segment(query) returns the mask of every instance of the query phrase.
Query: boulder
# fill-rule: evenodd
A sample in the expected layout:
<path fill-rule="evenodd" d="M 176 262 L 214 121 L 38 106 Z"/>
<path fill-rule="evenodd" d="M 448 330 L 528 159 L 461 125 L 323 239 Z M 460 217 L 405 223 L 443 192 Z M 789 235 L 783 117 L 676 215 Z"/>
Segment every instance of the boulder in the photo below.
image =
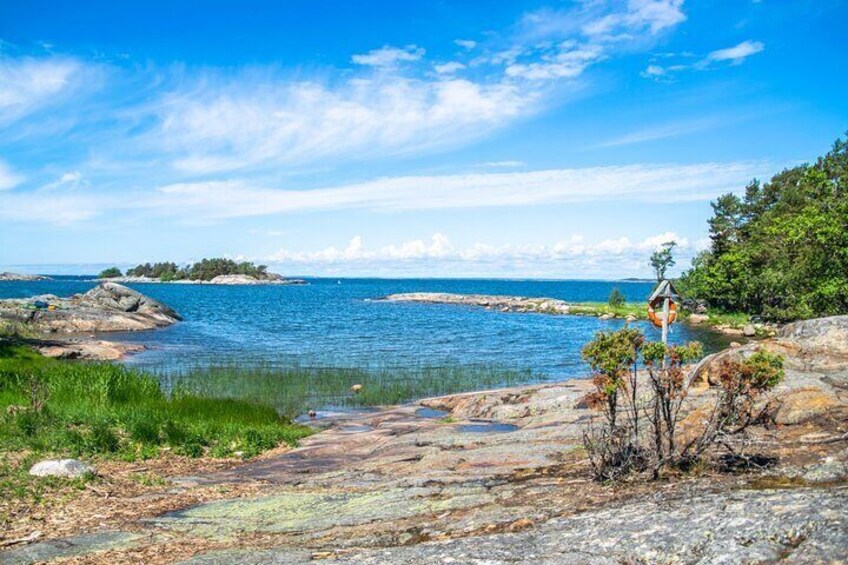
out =
<path fill-rule="evenodd" d="M 82 295 L 79 302 L 101 308 L 157 316 L 179 320 L 182 318 L 173 309 L 128 287 L 112 282 L 104 282 Z"/>
<path fill-rule="evenodd" d="M 780 397 L 780 404 L 774 414 L 774 421 L 778 424 L 793 425 L 806 422 L 832 409 L 843 405 L 834 394 L 818 389 L 809 388 L 791 391 Z"/>
<path fill-rule="evenodd" d="M 692 313 L 697 314 L 707 314 L 707 304 L 705 300 L 687 298 L 683 300 L 683 305 L 684 309 Z"/>
<path fill-rule="evenodd" d="M 756 336 L 757 332 L 755 327 L 750 324 L 746 324 L 748 325 L 745 325 L 742 331 L 742 335 L 746 337 L 752 337 Z"/>
<path fill-rule="evenodd" d="M 60 460 L 44 460 L 37 463 L 29 470 L 29 475 L 43 477 L 50 476 L 72 478 L 76 478 L 88 474 L 96 474 L 96 468 L 84 462 L 74 459 L 64 459 Z"/>
<path fill-rule="evenodd" d="M 703 314 L 691 314 L 688 319 L 691 324 L 698 325 L 707 322 L 710 316 Z"/>

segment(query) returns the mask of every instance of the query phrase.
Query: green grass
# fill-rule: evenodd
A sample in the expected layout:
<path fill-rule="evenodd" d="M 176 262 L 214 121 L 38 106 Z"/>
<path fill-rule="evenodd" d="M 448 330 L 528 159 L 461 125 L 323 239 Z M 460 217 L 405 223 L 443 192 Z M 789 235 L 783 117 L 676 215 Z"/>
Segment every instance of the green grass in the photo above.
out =
<path fill-rule="evenodd" d="M 461 365 L 449 366 L 378 367 L 369 369 L 326 367 L 306 367 L 293 364 L 284 365 L 258 364 L 246 367 L 234 363 L 214 366 L 206 366 L 160 376 L 164 382 L 172 381 L 174 390 L 183 393 L 197 394 L 204 397 L 233 398 L 268 403 L 281 413 L 290 417 L 325 406 L 346 407 L 380 406 L 398 404 L 425 397 L 528 383 L 538 379 L 529 371 L 519 371 L 490 366 Z M 355 383 L 363 386 L 358 394 L 350 390 Z"/>
<path fill-rule="evenodd" d="M 309 433 L 307 428 L 293 424 L 269 405 L 245 400 L 215 398 L 180 390 L 169 396 L 163 392 L 156 377 L 113 364 L 72 362 L 45 359 L 23 346 L 0 343 L 0 451 L 20 450 L 61 455 L 115 458 L 131 460 L 155 457 L 163 447 L 188 456 L 228 456 L 240 451 L 245 458 L 284 443 L 292 444 Z"/>
<path fill-rule="evenodd" d="M 606 302 L 581 302 L 579 303 L 571 303 L 569 313 L 576 315 L 597 316 L 605 314 L 613 315 L 618 318 L 625 318 L 630 315 L 640 320 L 647 320 L 647 306 L 643 303 L 626 303 L 620 306 L 613 307 Z"/>

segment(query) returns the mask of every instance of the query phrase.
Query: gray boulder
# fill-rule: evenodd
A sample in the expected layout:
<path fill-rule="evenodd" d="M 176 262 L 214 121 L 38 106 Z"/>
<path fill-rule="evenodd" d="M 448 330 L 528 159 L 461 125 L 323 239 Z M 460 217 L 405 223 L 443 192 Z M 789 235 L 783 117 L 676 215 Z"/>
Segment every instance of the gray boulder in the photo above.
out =
<path fill-rule="evenodd" d="M 150 315 L 162 316 L 178 320 L 182 318 L 171 308 L 128 287 L 112 282 L 103 282 L 98 286 L 85 293 L 81 298 L 81 303 L 101 308 Z"/>
<path fill-rule="evenodd" d="M 96 468 L 84 462 L 74 459 L 63 459 L 61 460 L 44 460 L 37 463 L 29 470 L 29 474 L 33 476 L 44 477 L 48 476 L 72 478 L 76 478 L 88 474 L 96 474 Z"/>

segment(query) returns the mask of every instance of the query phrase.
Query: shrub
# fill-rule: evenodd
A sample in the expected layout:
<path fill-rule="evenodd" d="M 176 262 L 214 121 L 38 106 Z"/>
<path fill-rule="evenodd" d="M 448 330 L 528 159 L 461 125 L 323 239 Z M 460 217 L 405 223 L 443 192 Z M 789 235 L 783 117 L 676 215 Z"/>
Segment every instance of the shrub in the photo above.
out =
<path fill-rule="evenodd" d="M 623 293 L 619 289 L 618 287 L 613 287 L 610 294 L 608 299 L 608 303 L 611 308 L 619 308 L 623 307 L 626 303 L 626 299 Z"/>
<path fill-rule="evenodd" d="M 669 347 L 662 343 L 647 342 L 638 330 L 626 328 L 615 332 L 600 332 L 583 350 L 583 356 L 592 369 L 595 389 L 587 398 L 589 405 L 603 414 L 601 426 L 590 425 L 583 437 L 594 477 L 600 481 L 614 481 L 634 472 L 649 470 L 656 480 L 667 467 L 689 468 L 713 446 L 722 445 L 736 458 L 739 454 L 733 444 L 749 426 L 760 421 L 769 407 L 760 400 L 783 378 L 783 357 L 766 352 L 756 353 L 746 360 L 726 360 L 718 368 L 719 389 L 702 430 L 682 445 L 677 429 L 683 405 L 692 385 L 693 373 L 686 367 L 703 355 L 702 346 L 697 342 Z M 636 365 L 641 358 L 647 370 L 647 378 L 640 383 Z M 646 420 L 648 426 L 640 426 L 640 416 Z"/>

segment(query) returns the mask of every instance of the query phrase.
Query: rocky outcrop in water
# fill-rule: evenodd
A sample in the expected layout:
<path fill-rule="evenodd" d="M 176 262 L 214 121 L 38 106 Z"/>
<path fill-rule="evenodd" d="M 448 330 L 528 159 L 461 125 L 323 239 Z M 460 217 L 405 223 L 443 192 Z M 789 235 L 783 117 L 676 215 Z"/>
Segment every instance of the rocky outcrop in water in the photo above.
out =
<path fill-rule="evenodd" d="M 42 275 L 23 274 L 7 272 L 2 272 L 0 275 L 0 281 L 34 281 L 53 280 L 49 277 Z"/>
<path fill-rule="evenodd" d="M 180 320 L 181 316 L 169 307 L 136 291 L 116 283 L 105 282 L 83 294 L 64 299 L 53 295 L 43 295 L 25 299 L 14 299 L 0 300 L 0 321 L 13 324 L 19 324 L 29 330 L 48 333 L 82 333 L 149 330 L 169 326 Z"/>
<path fill-rule="evenodd" d="M 405 293 L 388 295 L 381 300 L 399 302 L 412 302 L 436 304 L 450 304 L 483 307 L 489 309 L 505 312 L 540 313 L 551 314 L 570 314 L 570 307 L 568 303 L 561 300 L 549 298 L 532 298 L 490 295 L 468 295 L 448 293 L 436 293 L 423 292 L 419 293 Z"/>

